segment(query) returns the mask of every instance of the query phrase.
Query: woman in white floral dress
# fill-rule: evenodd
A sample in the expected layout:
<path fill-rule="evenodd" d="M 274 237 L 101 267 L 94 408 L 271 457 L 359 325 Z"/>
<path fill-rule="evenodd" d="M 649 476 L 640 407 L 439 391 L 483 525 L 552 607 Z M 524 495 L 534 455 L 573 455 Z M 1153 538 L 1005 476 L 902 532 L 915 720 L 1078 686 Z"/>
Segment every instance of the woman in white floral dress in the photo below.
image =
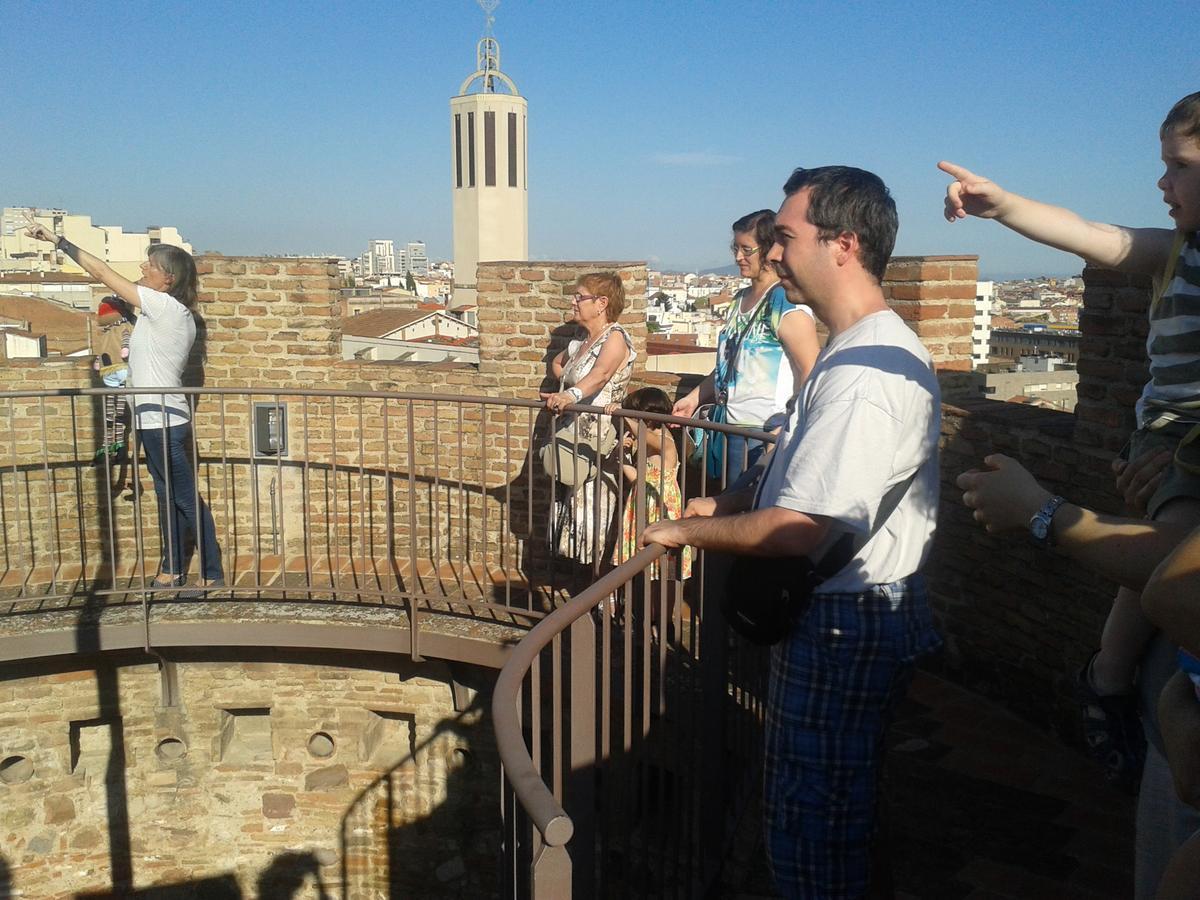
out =
<path fill-rule="evenodd" d="M 551 413 L 558 414 L 568 405 L 581 403 L 603 407 L 623 400 L 636 355 L 631 339 L 617 321 L 626 301 L 620 277 L 614 273 L 593 273 L 580 277 L 572 302 L 573 319 L 586 333 L 553 359 L 552 372 L 560 381 L 560 392 L 541 395 Z M 610 417 L 580 412 L 576 421 L 559 414 L 553 429 L 578 438 L 578 445 L 598 448 L 600 459 L 590 478 L 574 486 L 559 483 L 556 487 L 550 537 L 551 547 L 561 555 L 587 565 L 610 559 L 615 538 L 614 517 L 619 494 L 616 465 L 610 454 L 617 444 L 615 427 Z"/>

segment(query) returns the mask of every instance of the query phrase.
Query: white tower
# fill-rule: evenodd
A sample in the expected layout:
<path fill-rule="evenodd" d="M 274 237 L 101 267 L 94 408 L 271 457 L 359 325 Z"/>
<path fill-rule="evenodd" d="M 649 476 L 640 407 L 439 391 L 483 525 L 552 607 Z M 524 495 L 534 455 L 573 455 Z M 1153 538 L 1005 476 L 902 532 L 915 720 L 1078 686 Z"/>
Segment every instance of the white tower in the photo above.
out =
<path fill-rule="evenodd" d="M 458 95 L 450 100 L 454 239 L 454 287 L 451 308 L 476 304 L 476 268 L 479 261 L 524 260 L 528 255 L 528 215 L 526 125 L 527 101 L 519 95 L 513 81 L 500 71 L 499 43 L 491 36 L 492 15 L 500 0 L 477 0 L 487 15 L 486 33 L 477 48 L 477 70 L 462 83 Z"/>

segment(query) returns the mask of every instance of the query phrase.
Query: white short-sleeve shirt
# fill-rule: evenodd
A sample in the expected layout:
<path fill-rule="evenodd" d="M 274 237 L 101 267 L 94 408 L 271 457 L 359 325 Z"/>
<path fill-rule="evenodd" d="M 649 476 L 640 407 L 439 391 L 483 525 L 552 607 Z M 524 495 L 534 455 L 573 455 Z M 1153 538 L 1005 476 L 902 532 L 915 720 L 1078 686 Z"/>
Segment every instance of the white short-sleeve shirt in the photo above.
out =
<path fill-rule="evenodd" d="M 888 488 L 918 473 L 888 520 L 840 572 L 823 583 L 817 592 L 860 592 L 874 585 L 895 582 L 918 571 L 928 555 L 936 522 L 939 482 L 937 446 L 940 434 L 940 392 L 930 356 L 919 340 L 896 314 L 888 310 L 867 316 L 830 340 L 806 381 L 762 483 L 756 507 L 776 506 L 835 520 L 823 544 L 812 554 L 815 560 L 847 531 L 868 535 Z"/>
<path fill-rule="evenodd" d="M 190 422 L 190 408 L 185 395 L 168 389 L 182 387 L 182 375 L 196 335 L 196 325 L 191 311 L 171 295 L 142 285 L 137 285 L 141 309 L 130 340 L 129 353 L 130 385 L 139 388 L 165 388 L 167 391 L 133 395 L 137 427 L 142 429 L 161 427 L 164 421 L 163 412 L 165 407 L 168 427 Z"/>

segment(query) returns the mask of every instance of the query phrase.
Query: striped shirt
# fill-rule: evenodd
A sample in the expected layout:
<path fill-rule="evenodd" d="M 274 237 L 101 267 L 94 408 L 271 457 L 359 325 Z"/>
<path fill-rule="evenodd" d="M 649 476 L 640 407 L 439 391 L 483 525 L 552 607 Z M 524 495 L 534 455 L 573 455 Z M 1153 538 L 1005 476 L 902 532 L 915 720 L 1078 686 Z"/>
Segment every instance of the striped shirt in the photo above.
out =
<path fill-rule="evenodd" d="M 1150 363 L 1150 378 L 1137 405 L 1137 414 L 1140 427 L 1152 427 L 1175 420 L 1200 424 L 1200 232 L 1194 232 L 1177 238 L 1178 255 L 1173 255 L 1174 269 L 1169 281 L 1163 283 L 1150 307 L 1149 331 L 1146 345 Z M 1169 266 L 1163 277 L 1172 271 Z"/>

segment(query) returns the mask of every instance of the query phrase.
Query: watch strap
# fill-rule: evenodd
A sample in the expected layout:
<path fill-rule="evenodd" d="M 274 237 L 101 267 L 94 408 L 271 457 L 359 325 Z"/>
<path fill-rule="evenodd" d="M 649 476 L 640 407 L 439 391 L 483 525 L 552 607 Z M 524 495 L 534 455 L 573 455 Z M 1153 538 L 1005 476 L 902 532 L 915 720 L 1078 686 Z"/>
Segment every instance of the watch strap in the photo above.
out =
<path fill-rule="evenodd" d="M 1060 506 L 1065 502 L 1065 498 L 1059 495 L 1055 495 L 1048 499 L 1035 515 L 1031 519 L 1029 525 L 1031 538 L 1036 545 L 1042 547 L 1048 547 L 1053 545 L 1051 526 L 1053 518 Z"/>

